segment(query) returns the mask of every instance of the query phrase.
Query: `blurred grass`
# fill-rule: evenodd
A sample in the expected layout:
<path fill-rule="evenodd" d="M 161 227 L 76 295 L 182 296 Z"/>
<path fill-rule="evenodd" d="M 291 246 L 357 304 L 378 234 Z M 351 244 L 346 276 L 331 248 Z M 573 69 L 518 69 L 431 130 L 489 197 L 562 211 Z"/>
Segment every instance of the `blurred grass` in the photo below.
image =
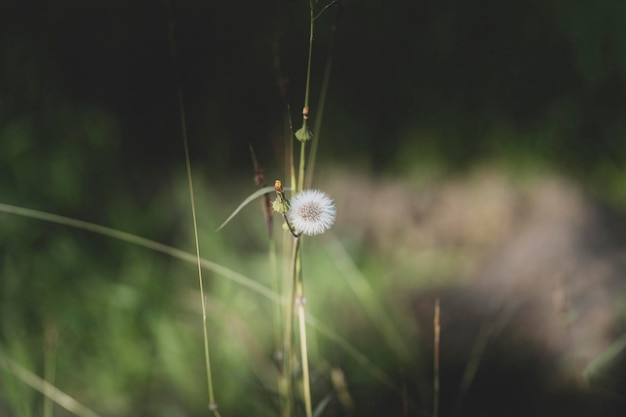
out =
<path fill-rule="evenodd" d="M 113 237 L 8 213 L 4 205 L 0 219 L 3 241 L 0 299 L 0 348 L 3 354 L 37 375 L 44 376 L 45 357 L 55 362 L 55 386 L 102 415 L 203 415 L 206 411 L 202 347 L 201 315 L 191 248 L 190 212 L 182 176 L 162 183 L 150 204 L 134 205 L 132 193 L 122 194 L 93 215 L 124 226 L 119 231 L 103 229 Z M 476 268 L 475 257 L 485 242 L 445 242 L 426 250 L 397 247 L 391 256 L 387 250 L 372 250 L 371 241 L 354 239 L 340 223 L 349 213 L 340 213 L 337 234 L 305 241 L 304 264 L 307 308 L 311 314 L 310 331 L 314 400 L 324 402 L 326 415 L 347 415 L 336 400 L 331 377 L 334 369 L 344 372 L 357 409 L 400 410 L 403 387 L 413 389 L 408 401 L 410 409 L 428 409 L 429 357 L 432 330 L 420 324 L 406 302 L 412 295 L 459 284 Z M 218 403 L 223 414 L 276 415 L 276 400 L 272 295 L 264 218 L 260 204 L 250 204 L 218 234 L 215 229 L 254 187 L 252 181 L 233 180 L 227 189 L 210 184 L 200 169 L 196 181 L 202 257 L 211 260 L 205 280 L 208 295 L 209 331 Z M 0 405 L 15 415 L 39 415 L 44 406 L 43 397 L 3 370 Z M 140 240 L 140 247 L 128 236 L 114 237 L 119 232 L 140 233 L 186 251 L 167 253 L 173 250 Z M 508 174 L 528 187 L 539 177 L 534 167 L 524 171 L 522 162 Z M 442 181 L 426 174 L 414 186 L 426 193 Z M 59 337 L 54 351 L 46 350 L 46 336 L 52 327 Z M 249 279 L 262 286 L 257 291 L 236 281 Z M 437 239 L 437 224 L 431 235 L 415 236 L 424 239 Z M 389 200 L 389 204 L 407 205 L 408 201 Z M 495 171 L 506 170 L 505 157 Z M 336 199 L 344 202 L 352 196 L 339 194 Z M 66 415 L 57 405 L 53 415 Z M 444 303 L 442 313 L 445 317 L 450 307 Z M 90 219 L 92 213 L 86 212 L 79 219 Z M 434 245 L 428 240 L 419 245 Z M 494 198 L 487 192 L 482 198 Z"/>
<path fill-rule="evenodd" d="M 62 263 L 63 256 L 85 288 L 81 291 L 71 284 L 72 276 L 48 270 L 47 279 L 36 282 L 47 286 L 28 290 L 3 302 L 3 308 L 19 314 L 31 308 L 31 338 L 41 339 L 41 319 L 52 321 L 58 329 L 62 347 L 56 360 L 58 385 L 63 387 L 66 376 L 70 387 L 90 387 L 86 395 L 108 413 L 124 415 L 138 405 L 136 397 L 146 397 L 158 403 L 145 406 L 161 408 L 161 397 L 153 398 L 152 387 L 163 385 L 183 391 L 180 395 L 201 395 L 198 385 L 199 346 L 193 346 L 188 337 L 198 342 L 199 331 L 198 296 L 194 294 L 191 268 L 167 262 L 158 255 L 131 246 L 121 253 L 121 261 L 109 256 L 105 263 L 118 266 L 111 271 L 101 268 L 94 270 L 89 246 L 77 246 L 71 236 L 85 232 L 67 230 L 45 223 L 38 226 L 60 228 L 65 236 L 61 241 L 53 234 L 47 245 L 60 245 L 48 250 L 54 259 Z M 231 281 L 210 277 L 209 282 L 209 301 L 212 350 L 217 350 L 218 363 L 217 380 L 223 404 L 240 403 L 242 383 L 248 399 L 248 389 L 256 392 L 270 404 L 274 387 L 268 386 L 273 366 L 271 362 L 271 304 L 257 294 L 245 290 Z M 246 237 L 230 242 L 237 249 L 229 249 L 223 242 L 226 233 L 233 237 L 232 230 L 218 235 L 213 232 L 215 223 L 202 226 L 202 251 L 220 260 L 223 265 L 235 265 L 237 270 L 247 273 L 261 284 L 269 285 L 268 264 L 250 236 L 263 236 L 263 223 L 244 219 L 238 227 Z M 336 294 L 337 273 L 328 273 L 333 262 L 313 254 L 311 258 L 311 276 L 321 275 L 309 289 L 312 301 L 324 299 L 320 291 L 331 283 Z M 57 292 L 68 299 L 53 308 L 33 301 L 34 297 Z M 93 369 L 93 373 L 83 371 L 66 375 L 65 354 L 73 358 L 71 369 Z M 338 309 L 334 313 L 348 318 L 357 314 L 341 300 L 335 300 L 349 311 Z M 128 243 L 107 241 L 104 237 L 99 250 L 108 253 L 108 246 L 116 247 Z M 207 202 L 214 199 L 205 195 L 198 207 L 200 212 L 210 213 Z M 311 303 L 314 314 L 328 308 Z M 28 349 L 34 357 L 40 356 L 36 344 Z M 11 326 L 3 326 L 5 337 L 11 339 Z M 31 222 L 31 227 L 36 227 L 38 222 L 22 217 L 18 222 Z M 34 261 L 43 265 L 53 260 L 35 257 Z M 252 253 L 247 262 L 241 263 L 241 253 Z M 5 289 L 16 281 L 4 278 Z M 96 275 L 86 284 L 85 279 L 90 272 Z M 60 282 L 52 285 L 50 275 Z M 170 356 L 173 352 L 188 359 Z M 196 322 L 195 327 L 189 327 L 188 321 Z M 163 374 L 155 369 L 164 368 L 167 372 Z"/>
<path fill-rule="evenodd" d="M 556 173 L 582 182 L 595 198 L 626 211 L 623 104 L 624 32 L 615 9 L 624 6 L 614 0 L 588 10 L 581 1 L 566 9 L 556 2 L 530 4 L 505 11 L 501 5 L 446 7 L 403 5 L 399 8 L 372 3 L 350 4 L 344 42 L 337 45 L 337 80 L 332 85 L 322 155 L 343 168 L 360 165 L 367 174 L 411 178 L 417 192 L 455 176 L 470 175 L 475 165 L 486 164 L 521 180 Z M 192 252 L 188 196 L 183 177 L 166 50 L 164 17 L 152 6 L 134 5 L 122 16 L 114 6 L 94 5 L 96 11 L 66 3 L 51 10 L 14 7 L 17 18 L 2 24 L 0 122 L 0 202 L 105 225 Z M 56 224 L 0 213 L 0 348 L 7 357 L 42 377 L 51 359 L 55 365 L 54 385 L 105 416 L 193 416 L 206 414 L 199 303 L 193 265 L 135 245 Z M 252 203 L 219 234 L 213 231 L 254 187 L 242 172 L 248 168 L 248 141 L 254 142 L 269 178 L 279 177 L 276 128 L 281 110 L 273 79 L 270 50 L 280 37 L 285 66 L 297 85 L 300 66 L 296 5 L 280 11 L 256 4 L 254 12 L 241 13 L 239 3 L 225 4 L 220 14 L 204 4 L 190 2 L 174 12 L 179 20 L 182 64 L 189 109 L 202 256 L 271 289 L 262 211 Z M 343 371 L 360 411 L 402 405 L 401 389 L 411 390 L 411 407 L 429 410 L 421 383 L 429 384 L 428 358 L 429 329 L 423 328 L 395 297 L 454 282 L 474 267 L 471 248 L 452 245 L 416 253 L 399 246 L 394 259 L 372 250 L 368 243 L 340 233 L 337 239 L 312 239 L 305 244 L 307 306 L 320 322 L 311 333 L 315 399 L 329 399 L 327 415 L 347 415 L 334 399 L 331 371 Z M 219 403 L 225 415 L 276 415 L 271 301 L 227 278 L 215 271 L 207 275 L 210 338 Z M 0 414 L 30 416 L 43 414 L 43 397 L 2 368 L 0 372 Z M 58 335 L 58 344 L 52 350 L 45 340 L 52 328 Z M 242 96 L 254 115 L 242 122 Z M 237 26 L 223 16 L 237 16 Z M 67 415 L 55 405 L 54 415 Z"/>
<path fill-rule="evenodd" d="M 60 339 L 52 355 L 56 367 L 54 385 L 103 415 L 203 415 L 206 409 L 201 343 L 201 319 L 193 265 L 130 243 L 48 222 L 6 214 L 0 214 L 2 261 L 0 285 L 0 348 L 5 355 L 41 377 L 46 372 L 44 336 L 51 325 Z M 305 279 L 308 309 L 317 319 L 310 332 L 315 400 L 334 397 L 330 371 L 338 369 L 345 373 L 358 410 L 374 407 L 402 407 L 401 389 L 408 383 L 412 389 L 411 408 L 429 409 L 424 398 L 429 377 L 428 347 L 432 336 L 396 298 L 399 293 L 426 291 L 434 285 L 452 284 L 474 267 L 471 247 L 438 247 L 414 253 L 398 246 L 394 260 L 372 250 L 367 243 L 342 234 L 337 237 L 310 239 L 305 242 Z M 271 291 L 262 296 L 223 276 L 220 265 L 271 289 L 265 225 L 260 204 L 250 204 L 218 234 L 214 230 L 254 188 L 252 180 L 234 176 L 216 178 L 208 169 L 195 165 L 201 256 L 217 263 L 207 277 L 210 339 L 218 401 L 225 414 L 276 415 L 276 400 Z M 130 168 L 128 179 L 115 163 L 119 150 L 114 142 L 70 140 L 61 147 L 42 146 L 26 122 L 1 131 L 10 152 L 3 154 L 8 174 L 0 183 L 6 202 L 102 224 L 192 252 L 188 197 L 183 177 L 170 167 L 162 175 L 145 177 L 139 166 Z M 536 149 L 553 130 L 538 131 L 533 138 L 501 124 L 490 133 L 495 145 L 482 162 L 524 183 L 555 171 L 545 150 Z M 400 150 L 390 176 L 415 179 L 415 189 L 425 190 L 472 167 L 453 167 L 444 155 L 437 132 L 412 131 Z M 44 407 L 43 397 L 3 370 L 0 403 L 8 412 L 22 416 L 39 415 Z M 599 177 L 607 181 L 595 193 L 620 206 L 620 173 L 607 164 Z M 116 128 L 104 115 L 86 111 L 84 128 L 90 137 L 115 136 Z M 336 401 L 328 400 L 327 415 L 345 415 Z M 54 415 L 65 415 L 56 405 Z"/>

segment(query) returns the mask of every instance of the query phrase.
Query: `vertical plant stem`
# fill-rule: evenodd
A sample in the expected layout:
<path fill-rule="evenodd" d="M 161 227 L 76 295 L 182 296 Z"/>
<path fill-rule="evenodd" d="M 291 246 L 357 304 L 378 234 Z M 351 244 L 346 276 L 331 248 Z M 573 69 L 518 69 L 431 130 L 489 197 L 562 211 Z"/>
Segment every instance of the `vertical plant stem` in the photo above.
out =
<path fill-rule="evenodd" d="M 278 369 L 277 385 L 281 406 L 281 410 L 286 410 L 289 402 L 287 391 L 287 381 L 288 377 L 286 374 L 287 368 L 284 366 L 286 361 L 282 331 L 282 322 L 283 318 L 282 303 L 278 302 L 274 304 L 274 324 L 275 346 L 275 358 Z M 270 239 L 269 256 L 270 268 L 272 276 L 273 289 L 276 294 L 281 294 L 285 286 L 282 283 L 282 275 L 278 270 L 276 241 L 274 237 Z"/>
<path fill-rule="evenodd" d="M 281 289 L 280 280 L 280 276 L 278 272 L 277 262 L 276 245 L 275 239 L 272 237 L 269 243 L 269 260 L 272 279 L 272 289 L 276 294 L 280 294 Z M 280 350 L 281 343 L 282 315 L 281 307 L 280 303 L 274 303 L 274 323 L 275 345 L 276 353 Z"/>
<path fill-rule="evenodd" d="M 307 344 L 305 314 L 304 305 L 305 303 L 302 278 L 298 279 L 298 294 L 296 300 L 298 310 L 301 356 L 303 377 L 303 391 L 306 414 L 307 417 L 312 417 L 312 405 L 310 385 L 310 379 Z"/>
<path fill-rule="evenodd" d="M 305 168 L 305 164 L 306 142 L 302 140 L 300 150 L 301 150 L 300 154 L 299 169 L 298 183 L 297 187 L 294 191 L 294 195 L 302 191 L 304 187 Z"/>
<path fill-rule="evenodd" d="M 310 84 L 312 56 L 312 49 L 314 34 L 314 8 L 315 4 L 314 0 L 310 0 L 310 34 L 309 43 L 308 60 L 307 73 L 305 95 L 304 104 L 304 108 L 308 108 L 309 106 L 310 88 Z"/>
<path fill-rule="evenodd" d="M 310 89 L 310 85 L 312 65 L 312 50 L 314 34 L 314 7 L 315 3 L 314 0 L 310 0 L 310 31 L 308 55 L 307 74 L 306 80 L 304 104 L 302 112 L 303 118 L 302 130 L 306 132 L 309 130 L 309 109 Z M 301 140 L 300 160 L 299 167 L 298 183 L 295 191 L 296 193 L 302 191 L 304 187 L 306 160 L 305 156 L 306 154 L 306 140 Z"/>
<path fill-rule="evenodd" d="M 310 189 L 314 172 L 316 159 L 319 143 L 319 138 L 324 112 L 329 83 L 333 60 L 333 51 L 334 41 L 341 14 L 342 7 L 339 7 L 335 22 L 332 27 L 330 42 L 329 43 L 327 57 L 322 81 L 322 85 L 317 110 L 315 122 L 313 131 L 315 132 L 309 153 L 308 164 L 308 175 L 306 179 L 305 186 Z"/>
<path fill-rule="evenodd" d="M 293 406 L 294 399 L 293 388 L 293 344 L 294 310 L 296 301 L 297 279 L 299 267 L 300 245 L 300 237 L 293 238 L 292 267 L 292 276 L 290 296 L 289 300 L 287 304 L 284 346 L 284 353 L 283 357 L 284 365 L 284 373 L 286 380 L 286 403 L 283 409 L 283 417 L 290 417 Z"/>
<path fill-rule="evenodd" d="M 209 408 L 216 417 L 220 416 L 214 396 L 211 367 L 208 336 L 206 306 L 205 296 L 203 288 L 202 267 L 200 254 L 196 212 L 189 151 L 184 103 L 182 92 L 180 85 L 177 67 L 177 57 L 173 33 L 174 25 L 170 20 L 169 31 L 169 35 L 170 51 L 173 64 L 177 97 L 178 102 L 181 133 L 183 142 L 185 162 L 188 186 L 191 206 L 198 273 L 198 279 L 201 298 L 204 350 L 204 355 L 207 377 L 207 383 L 209 402 Z"/>
<path fill-rule="evenodd" d="M 209 401 L 209 407 L 214 414 L 219 416 L 214 396 L 210 358 L 207 323 L 206 304 L 203 286 L 202 271 L 199 243 L 196 212 L 192 178 L 186 129 L 182 99 L 182 93 L 178 89 L 179 104 L 181 115 L 181 119 L 187 176 L 192 214 L 198 273 L 198 279 L 201 298 L 204 348 L 204 354 L 207 376 L 207 381 Z"/>
<path fill-rule="evenodd" d="M 439 413 L 439 393 L 440 389 L 439 382 L 440 337 L 440 301 L 438 296 L 435 301 L 434 314 L 434 365 L 433 392 L 433 417 L 438 417 Z"/>

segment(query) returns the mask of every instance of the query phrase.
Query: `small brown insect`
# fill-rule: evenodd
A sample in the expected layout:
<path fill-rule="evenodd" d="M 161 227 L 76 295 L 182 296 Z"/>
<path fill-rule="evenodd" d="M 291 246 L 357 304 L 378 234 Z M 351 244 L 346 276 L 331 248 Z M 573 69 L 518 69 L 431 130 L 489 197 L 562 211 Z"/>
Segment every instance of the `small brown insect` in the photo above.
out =
<path fill-rule="evenodd" d="M 276 192 L 281 194 L 283 193 L 283 189 L 282 182 L 280 180 L 276 180 L 275 183 L 274 187 Z"/>

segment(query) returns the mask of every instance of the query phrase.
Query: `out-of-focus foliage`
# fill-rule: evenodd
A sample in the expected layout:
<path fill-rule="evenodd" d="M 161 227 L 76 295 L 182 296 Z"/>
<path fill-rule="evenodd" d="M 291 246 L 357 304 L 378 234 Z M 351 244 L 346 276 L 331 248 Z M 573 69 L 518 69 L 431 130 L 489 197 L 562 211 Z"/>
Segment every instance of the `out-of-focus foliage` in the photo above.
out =
<path fill-rule="evenodd" d="M 308 2 L 235 2 L 67 1 L 44 4 L 6 0 L 0 7 L 0 202 L 63 215 L 113 227 L 193 252 L 189 199 L 186 188 L 174 65 L 178 67 L 185 107 L 196 186 L 202 255 L 270 287 L 262 213 L 250 206 L 217 235 L 214 230 L 254 187 L 248 145 L 252 144 L 269 181 L 283 177 L 283 101 L 279 93 L 276 63 L 285 81 L 292 115 L 297 121 L 303 96 L 308 36 Z M 417 170 L 446 175 L 486 161 L 529 173 L 538 168 L 560 171 L 584 182 L 617 206 L 626 206 L 626 26 L 623 21 L 626 7 L 621 0 L 497 2 L 345 0 L 338 18 L 333 7 L 317 20 L 312 91 L 319 91 L 332 25 L 338 22 L 331 81 L 320 149 L 324 164 L 357 165 L 376 173 L 410 174 Z M 121 241 L 38 220 L 0 213 L 0 348 L 3 353 L 104 415 L 206 415 L 206 399 L 197 280 L 193 265 Z M 219 401 L 226 415 L 275 415 L 272 354 L 272 303 L 263 297 L 207 271 L 210 339 Z M 317 242 L 305 247 L 305 271 L 319 281 L 308 283 L 310 310 L 360 348 L 367 357 L 417 393 L 410 371 L 430 383 L 426 368 L 403 362 L 399 347 L 384 341 L 364 306 L 342 276 L 337 260 Z M 361 410 L 376 406 L 376 397 L 400 408 L 402 397 L 374 382 L 370 370 L 323 336 L 312 332 L 312 362 L 316 363 L 315 399 L 333 392 L 326 367 L 345 368 Z M 398 262 L 390 266 L 346 235 L 348 248 L 370 281 L 374 293 L 391 305 L 400 275 L 410 289 L 420 287 Z M 41 396 L 0 367 L 0 414 L 41 415 Z M 418 363 L 427 336 L 406 312 L 392 305 L 388 312 Z M 420 270 L 420 277 L 455 275 L 464 265 L 436 252 L 433 267 Z M 430 398 L 412 398 L 411 408 L 429 409 Z M 177 47 L 175 65 L 169 51 L 170 39 Z M 336 400 L 327 412 L 341 414 Z M 316 117 L 317 94 L 313 95 L 312 118 Z"/>

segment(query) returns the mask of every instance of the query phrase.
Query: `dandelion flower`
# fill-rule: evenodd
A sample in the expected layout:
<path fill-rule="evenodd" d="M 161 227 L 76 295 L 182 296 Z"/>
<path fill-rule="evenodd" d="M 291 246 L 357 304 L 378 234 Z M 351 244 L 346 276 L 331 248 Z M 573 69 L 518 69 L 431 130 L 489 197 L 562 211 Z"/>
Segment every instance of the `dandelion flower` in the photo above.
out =
<path fill-rule="evenodd" d="M 335 220 L 336 214 L 334 203 L 330 197 L 324 192 L 317 190 L 305 190 L 294 197 L 291 201 L 291 207 L 287 215 L 294 228 L 300 233 L 307 235 L 317 235 L 326 231 L 331 227 Z"/>

